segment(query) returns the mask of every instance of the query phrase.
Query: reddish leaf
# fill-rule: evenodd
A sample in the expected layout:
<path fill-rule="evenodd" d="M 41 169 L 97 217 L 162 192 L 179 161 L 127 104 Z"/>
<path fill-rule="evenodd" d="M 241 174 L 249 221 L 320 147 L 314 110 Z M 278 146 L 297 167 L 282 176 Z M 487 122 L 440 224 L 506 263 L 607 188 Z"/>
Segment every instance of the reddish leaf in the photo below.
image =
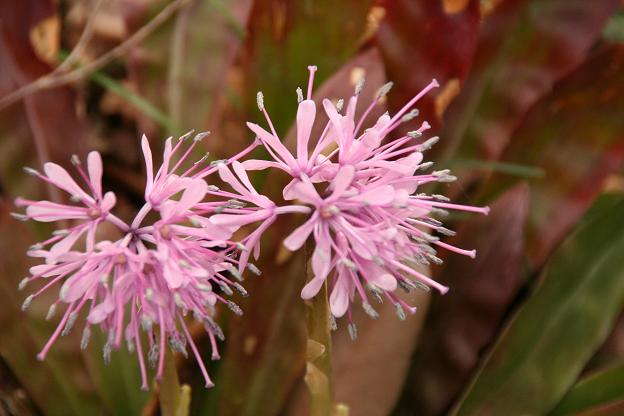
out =
<path fill-rule="evenodd" d="M 441 86 L 440 90 L 431 93 L 417 104 L 424 118 L 436 127 L 439 123 L 441 114 L 446 107 L 459 91 L 460 85 L 469 71 L 476 44 L 479 26 L 479 0 L 471 0 L 460 2 L 460 7 L 446 7 L 443 1 L 419 1 L 402 0 L 385 2 L 386 16 L 379 28 L 376 39 L 384 58 L 388 79 L 396 84 L 389 96 L 389 106 L 391 110 L 397 110 L 436 77 Z"/>
<path fill-rule="evenodd" d="M 496 7 L 492 14 L 485 17 L 481 30 L 473 67 L 460 96 L 450 107 L 442 136 L 446 158 L 453 155 L 465 158 L 478 158 L 497 159 L 509 141 L 511 135 L 529 108 L 551 89 L 554 83 L 582 63 L 590 46 L 600 37 L 602 28 L 609 17 L 617 8 L 619 0 L 598 0 L 589 2 L 584 0 L 506 0 Z"/>
<path fill-rule="evenodd" d="M 420 415 L 431 415 L 442 414 L 462 388 L 479 361 L 483 349 L 490 343 L 505 315 L 509 303 L 514 297 L 523 281 L 521 267 L 523 255 L 524 229 L 528 211 L 528 190 L 525 184 L 521 184 L 508 191 L 495 202 L 488 217 L 475 217 L 467 222 L 453 242 L 457 246 L 476 249 L 478 254 L 475 260 L 457 255 L 449 255 L 436 278 L 452 288 L 444 297 L 434 297 L 430 320 L 423 331 L 421 347 L 414 354 L 415 359 L 406 386 L 404 402 L 398 406 Z"/>
<path fill-rule="evenodd" d="M 624 120 L 621 116 L 624 112 L 624 46 L 613 45 L 595 53 L 585 64 L 555 87 L 551 95 L 534 107 L 512 138 L 512 143 L 502 158 L 506 161 L 540 167 L 545 173 L 544 177 L 530 182 L 531 194 L 531 204 L 526 252 L 533 266 L 538 267 L 571 229 L 601 191 L 603 183 L 609 175 L 621 168 L 624 160 Z M 512 178 L 498 175 L 488 187 L 490 195 L 495 190 L 503 189 L 513 182 Z"/>

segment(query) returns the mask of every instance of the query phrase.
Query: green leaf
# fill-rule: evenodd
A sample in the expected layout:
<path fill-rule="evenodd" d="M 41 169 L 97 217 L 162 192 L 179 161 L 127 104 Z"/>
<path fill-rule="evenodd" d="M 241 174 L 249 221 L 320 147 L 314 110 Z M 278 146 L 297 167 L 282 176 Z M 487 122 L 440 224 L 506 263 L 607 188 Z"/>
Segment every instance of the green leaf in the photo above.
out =
<path fill-rule="evenodd" d="M 246 109 L 255 121 L 265 122 L 256 105 L 256 91 L 263 90 L 265 106 L 270 115 L 278 134 L 285 134 L 292 124 L 297 109 L 296 100 L 296 88 L 301 86 L 305 93 L 308 77 L 307 65 L 316 65 L 318 70 L 315 76 L 315 84 L 317 88 L 355 53 L 366 30 L 366 18 L 371 4 L 371 0 L 343 0 L 338 8 L 333 0 L 302 1 L 287 1 L 261 0 L 254 3 L 246 48 L 248 58 L 245 62 Z"/>
<path fill-rule="evenodd" d="M 603 31 L 603 38 L 609 42 L 620 43 L 624 43 L 624 10 L 620 9 L 619 11 L 612 16 L 608 23 L 605 27 Z"/>
<path fill-rule="evenodd" d="M 624 269 L 620 266 L 624 253 L 624 197 L 620 195 L 600 198 L 575 231 L 557 251 L 546 267 L 534 292 L 511 321 L 453 413 L 459 415 L 509 415 L 544 414 L 551 410 L 574 383 L 588 360 L 605 339 L 620 311 L 624 295 Z"/>
<path fill-rule="evenodd" d="M 597 372 L 582 379 L 566 394 L 553 411 L 548 414 L 551 416 L 560 416 L 573 414 L 614 402 L 624 400 L 624 361 L 619 364 Z"/>
<path fill-rule="evenodd" d="M 139 414 L 151 393 L 140 390 L 141 383 L 137 353 L 131 354 L 123 347 L 113 352 L 111 362 L 108 366 L 104 364 L 102 353 L 107 337 L 99 328 L 93 328 L 93 334 L 87 350 L 91 372 L 103 405 L 114 415 L 133 414 Z"/>

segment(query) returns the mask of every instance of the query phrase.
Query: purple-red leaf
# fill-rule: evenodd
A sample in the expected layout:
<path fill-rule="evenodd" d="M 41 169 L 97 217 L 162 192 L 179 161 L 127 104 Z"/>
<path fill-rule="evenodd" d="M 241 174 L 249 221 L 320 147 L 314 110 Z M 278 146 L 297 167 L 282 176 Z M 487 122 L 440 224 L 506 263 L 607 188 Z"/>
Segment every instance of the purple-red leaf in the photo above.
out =
<path fill-rule="evenodd" d="M 619 4 L 618 0 L 507 0 L 501 2 L 490 15 L 485 16 L 472 69 L 457 100 L 449 108 L 445 119 L 442 144 L 446 157 L 478 158 L 497 159 L 510 140 L 511 135 L 531 106 L 550 91 L 555 82 L 560 79 L 583 62 L 590 47 L 600 37 L 603 26 Z"/>
<path fill-rule="evenodd" d="M 468 73 L 472 60 L 476 44 L 480 21 L 478 0 L 461 1 L 459 7 L 445 5 L 443 1 L 421 1 L 399 0 L 384 3 L 386 15 L 377 32 L 376 40 L 384 58 L 388 79 L 396 84 L 389 96 L 389 108 L 394 112 L 427 85 L 433 78 L 437 79 L 441 86 L 439 90 L 431 93 L 421 101 L 417 105 L 424 119 L 437 127 L 443 112 L 459 91 L 461 83 Z"/>
<path fill-rule="evenodd" d="M 526 251 L 531 265 L 538 268 L 591 205 L 600 192 L 606 179 L 621 168 L 624 161 L 624 61 L 624 46 L 613 45 L 596 52 L 584 65 L 557 85 L 551 94 L 534 107 L 512 137 L 511 144 L 503 156 L 504 161 L 539 167 L 545 172 L 544 177 L 530 181 L 531 203 Z M 488 194 L 508 186 L 514 179 L 499 175 L 487 186 Z"/>

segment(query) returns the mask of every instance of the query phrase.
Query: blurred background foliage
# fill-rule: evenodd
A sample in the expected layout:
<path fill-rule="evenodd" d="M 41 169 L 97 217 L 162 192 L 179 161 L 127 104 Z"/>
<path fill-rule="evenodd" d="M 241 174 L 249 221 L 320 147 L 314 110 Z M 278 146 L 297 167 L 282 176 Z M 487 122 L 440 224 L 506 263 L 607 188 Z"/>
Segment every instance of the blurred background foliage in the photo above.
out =
<path fill-rule="evenodd" d="M 136 208 L 143 184 L 138 135 L 144 131 L 157 149 L 165 136 L 193 129 L 213 131 L 204 148 L 215 160 L 238 151 L 252 139 L 243 122 L 258 119 L 254 92 L 261 90 L 278 131 L 291 144 L 296 102 L 295 88 L 306 81 L 306 65 L 319 66 L 317 97 L 346 98 L 359 78 L 366 76 L 365 96 L 372 97 L 379 85 L 391 79 L 396 85 L 378 112 L 396 110 L 435 77 L 442 87 L 419 103 L 422 118 L 428 120 L 442 139 L 429 155 L 439 168 L 453 168 L 460 181 L 439 191 L 464 202 L 490 204 L 490 217 L 449 217 L 457 232 L 454 243 L 479 250 L 476 260 L 451 255 L 432 273 L 452 289 L 444 297 L 418 295 L 419 313 L 401 324 L 390 312 L 374 323 L 360 316 L 359 341 L 349 342 L 342 327 L 334 335 L 334 372 L 337 400 L 349 406 L 351 415 L 624 415 L 624 4 L 617 0 L 285 0 L 5 0 L 0 3 L 0 288 L 4 300 L 0 306 L 0 408 L 3 414 L 87 415 L 157 414 L 154 392 L 140 392 L 135 359 L 125 352 L 114 353 L 111 366 L 103 366 L 97 344 L 82 352 L 74 333 L 60 340 L 44 363 L 34 357 L 55 324 L 45 320 L 45 302 L 38 302 L 26 314 L 20 310 L 23 295 L 15 288 L 31 263 L 24 254 L 29 245 L 50 230 L 10 219 L 14 196 L 60 199 L 20 170 L 50 160 L 67 165 L 71 155 L 99 149 L 105 157 L 105 185 L 115 189 L 123 216 Z M 191 414 L 248 415 L 305 415 L 307 396 L 304 385 L 305 343 L 304 305 L 297 297 L 304 280 L 301 256 L 284 257 L 278 247 L 291 224 L 282 220 L 264 242 L 263 278 L 247 282 L 251 297 L 240 301 L 244 317 L 221 316 L 227 334 L 222 361 L 209 363 L 217 387 L 205 390 L 193 364 L 177 356 L 181 379 L 192 386 Z M 272 178 L 256 177 L 268 195 L 279 191 Z M 197 329 L 196 340 L 207 349 L 208 339 Z"/>

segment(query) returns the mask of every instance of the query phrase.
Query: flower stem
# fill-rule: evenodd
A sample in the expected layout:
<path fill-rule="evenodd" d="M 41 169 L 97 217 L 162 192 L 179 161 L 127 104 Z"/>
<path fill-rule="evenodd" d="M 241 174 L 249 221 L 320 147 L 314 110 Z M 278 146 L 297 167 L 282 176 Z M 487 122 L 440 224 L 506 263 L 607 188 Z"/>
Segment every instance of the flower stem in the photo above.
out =
<path fill-rule="evenodd" d="M 305 380 L 310 394 L 310 416 L 324 416 L 333 414 L 334 401 L 333 392 L 333 384 L 331 358 L 331 334 L 327 284 L 326 282 L 317 295 L 308 302 L 307 325 L 308 332 L 307 349 L 307 360 Z"/>
<path fill-rule="evenodd" d="M 163 375 L 158 384 L 158 394 L 162 416 L 189 416 L 190 396 L 191 390 L 189 385 L 180 385 L 173 356 L 169 349 L 166 349 Z"/>

